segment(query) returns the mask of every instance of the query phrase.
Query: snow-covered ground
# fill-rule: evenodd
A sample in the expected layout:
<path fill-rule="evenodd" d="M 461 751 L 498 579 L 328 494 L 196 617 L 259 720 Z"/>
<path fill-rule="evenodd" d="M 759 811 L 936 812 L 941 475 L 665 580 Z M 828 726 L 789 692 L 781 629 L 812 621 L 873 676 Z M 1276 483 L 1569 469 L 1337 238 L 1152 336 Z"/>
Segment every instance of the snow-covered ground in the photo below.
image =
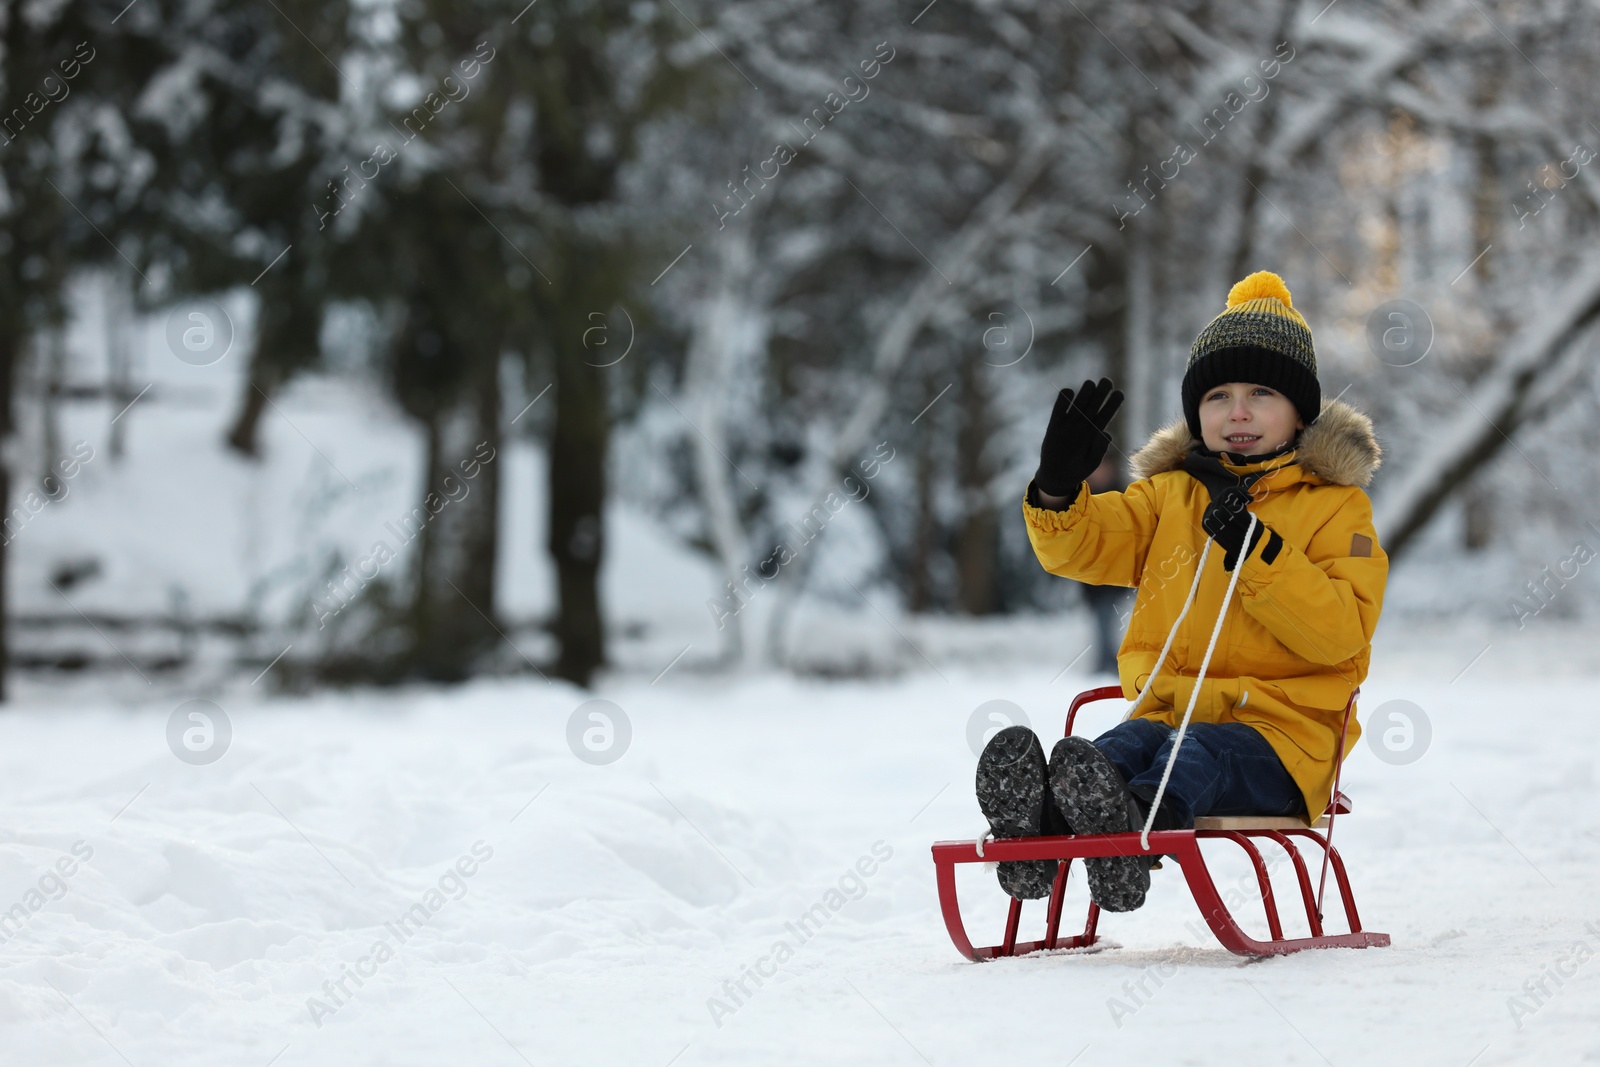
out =
<path fill-rule="evenodd" d="M 981 704 L 1009 700 L 1052 735 L 1073 692 L 1100 682 L 1073 665 L 1088 637 L 1079 611 L 974 622 L 899 615 L 888 590 L 867 582 L 872 607 L 819 604 L 796 615 L 792 655 L 819 673 L 857 672 L 856 681 L 705 673 L 722 642 L 705 607 L 715 572 L 635 507 L 615 503 L 603 587 L 618 665 L 591 694 L 537 679 L 285 698 L 220 656 L 182 673 L 21 674 L 0 719 L 0 1067 L 50 1065 L 758 1064 L 1079 1063 L 1493 1064 L 1600 1060 L 1600 806 L 1596 802 L 1597 627 L 1576 622 L 1593 590 L 1579 582 L 1519 632 L 1459 620 L 1497 616 L 1539 563 L 1418 551 L 1394 578 L 1360 712 L 1368 723 L 1397 699 L 1416 705 L 1415 762 L 1386 761 L 1364 742 L 1346 766 L 1357 813 L 1337 827 L 1367 927 L 1392 933 L 1393 947 L 1246 962 L 1215 947 L 1172 864 L 1140 913 L 1104 918 L 1105 951 L 971 964 L 954 953 L 938 915 L 928 845 L 978 831 L 968 725 Z M 61 415 L 60 444 L 95 448 L 69 488 L 13 538 L 11 608 L 24 613 L 256 613 L 271 626 L 291 617 L 332 557 L 354 558 L 420 495 L 416 429 L 369 391 L 328 379 L 297 382 L 263 423 L 266 461 L 246 464 L 218 448 L 243 361 L 189 368 L 145 340 L 135 376 L 158 387 L 121 417 L 128 452 L 111 457 L 108 407 L 72 405 Z M 554 592 L 542 546 L 541 455 L 521 439 L 498 462 L 506 492 L 499 611 L 516 620 L 547 612 Z M 184 762 L 178 752 L 195 698 L 221 706 L 232 737 L 215 763 Z M 961 882 L 974 938 L 998 941 L 1005 902 L 988 871 L 970 869 Z M 612 701 L 614 762 L 599 763 L 584 742 L 605 739 L 590 698 Z M 1213 870 L 1223 889 L 1249 884 L 1240 858 L 1220 851 Z M 90 560 L 99 570 L 63 595 L 45 579 Z M 74 638 L 120 671 L 106 635 L 85 626 Z M 1085 716 L 1091 733 L 1116 717 L 1106 708 Z M 1084 892 L 1075 875 L 1069 916 L 1080 917 Z M 1461 617 L 1431 624 L 1406 605 Z M 1249 904 L 1238 914 L 1258 934 L 1265 924 Z"/>
<path fill-rule="evenodd" d="M 1600 806 L 1596 805 L 1594 633 L 1380 633 L 1378 660 L 1362 699 L 1364 720 L 1391 699 L 1413 701 L 1432 725 L 1420 760 L 1386 763 L 1364 742 L 1346 767 L 1357 812 L 1337 828 L 1368 928 L 1391 932 L 1393 947 L 1244 962 L 1196 932 L 1198 915 L 1173 864 L 1158 873 L 1146 908 L 1102 922 L 1106 951 L 970 964 L 953 952 L 938 915 L 928 844 L 977 830 L 967 720 L 987 700 L 1015 701 L 1043 731 L 1055 732 L 1070 693 L 1100 680 L 1028 657 L 909 670 L 891 680 L 834 682 L 697 675 L 686 660 L 660 678 L 616 676 L 593 694 L 535 680 L 277 699 L 244 682 L 211 695 L 232 723 L 227 753 L 208 766 L 181 762 L 167 746 L 175 693 L 129 700 L 29 681 L 0 722 L 0 909 L 0 1062 L 7 1064 L 643 1064 L 907 1064 L 1050 1063 L 1444 1064 L 1569 1063 L 1600 1060 Z M 632 733 L 619 760 L 592 764 L 581 739 L 569 744 L 573 713 L 594 694 L 622 708 Z M 997 940 L 1004 903 L 989 871 L 974 868 L 962 884 L 975 937 Z M 1222 852 L 1213 868 L 1222 887 L 1239 885 L 1244 867 Z M 1069 913 L 1080 916 L 1083 889 L 1075 874 Z M 1084 723 L 1093 732 L 1116 714 L 1108 708 Z"/>

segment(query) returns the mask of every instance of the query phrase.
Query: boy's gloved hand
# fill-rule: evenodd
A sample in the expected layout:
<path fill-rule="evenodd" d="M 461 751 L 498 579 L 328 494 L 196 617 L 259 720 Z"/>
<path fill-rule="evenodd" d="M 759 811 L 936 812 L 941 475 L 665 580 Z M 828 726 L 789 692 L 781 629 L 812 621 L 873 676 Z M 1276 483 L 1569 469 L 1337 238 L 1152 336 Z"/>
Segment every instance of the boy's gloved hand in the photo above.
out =
<path fill-rule="evenodd" d="M 1264 536 L 1270 535 L 1270 539 L 1262 554 L 1262 561 L 1270 564 L 1275 559 L 1283 541 L 1276 532 L 1270 531 L 1258 517 L 1247 548 L 1244 543 L 1250 517 L 1247 507 L 1251 500 L 1251 494 L 1241 486 L 1231 486 L 1207 506 L 1202 517 L 1202 529 L 1224 549 L 1224 569 L 1231 572 L 1241 556 L 1249 557 Z"/>
<path fill-rule="evenodd" d="M 1101 378 L 1098 383 L 1085 381 L 1077 393 L 1065 387 L 1059 391 L 1041 447 L 1041 457 L 1034 481 L 1040 492 L 1052 496 L 1076 499 L 1083 483 L 1104 458 L 1111 440 L 1105 429 L 1123 402 L 1123 393 L 1115 388 L 1109 378 Z"/>

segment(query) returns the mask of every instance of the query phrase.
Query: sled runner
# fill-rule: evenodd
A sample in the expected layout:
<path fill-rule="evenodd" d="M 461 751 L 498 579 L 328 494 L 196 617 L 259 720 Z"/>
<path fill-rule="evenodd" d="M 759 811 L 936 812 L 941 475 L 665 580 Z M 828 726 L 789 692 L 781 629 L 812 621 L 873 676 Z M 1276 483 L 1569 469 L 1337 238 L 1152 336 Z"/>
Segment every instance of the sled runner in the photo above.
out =
<path fill-rule="evenodd" d="M 1390 935 L 1362 929 L 1344 863 L 1330 842 L 1335 815 L 1351 812 L 1350 799 L 1339 790 L 1337 771 L 1331 802 L 1312 828 L 1296 818 L 1282 816 L 1197 818 L 1193 829 L 1150 832 L 1148 853 L 1176 858 L 1206 923 L 1224 948 L 1242 956 L 1283 955 L 1309 948 L 1388 946 Z M 1046 949 L 1082 948 L 1096 944 L 1100 907 L 1091 902 L 1082 934 L 1059 935 L 1067 879 L 1074 859 L 1145 854 L 1138 831 L 1117 834 L 1044 836 L 984 842 L 981 855 L 976 841 L 940 841 L 932 846 L 940 903 L 946 927 L 958 951 L 972 961 L 1018 955 Z M 1018 942 L 1022 900 L 1011 899 L 1002 944 L 974 948 L 965 930 L 956 890 L 955 868 L 957 864 L 1040 859 L 1060 861 L 1048 901 L 1044 939 Z M 1268 941 L 1254 938 L 1243 931 L 1223 901 L 1208 870 L 1199 844 L 1206 840 L 1225 840 L 1241 846 L 1254 868 L 1269 931 Z M 1310 937 L 1285 937 L 1266 863 L 1255 844 L 1257 840 L 1269 841 L 1287 852 L 1301 893 Z M 1339 892 L 1348 932 L 1332 933 L 1324 931 L 1322 901 L 1330 869 Z M 1079 707 L 1092 701 L 1124 697 L 1120 687 L 1110 686 L 1080 692 L 1069 708 L 1065 733 L 1070 737 Z M 1316 843 L 1312 858 L 1322 863 L 1321 879 L 1314 893 L 1309 869 L 1297 843 L 1302 840 Z M 1358 689 L 1347 702 L 1340 750 L 1357 695 Z"/>

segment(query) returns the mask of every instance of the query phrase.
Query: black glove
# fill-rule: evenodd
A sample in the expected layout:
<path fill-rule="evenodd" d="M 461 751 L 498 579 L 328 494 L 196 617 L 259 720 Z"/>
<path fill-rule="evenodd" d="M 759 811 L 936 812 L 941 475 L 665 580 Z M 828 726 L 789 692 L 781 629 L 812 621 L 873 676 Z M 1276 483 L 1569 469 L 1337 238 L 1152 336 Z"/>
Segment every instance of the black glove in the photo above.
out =
<path fill-rule="evenodd" d="M 1076 394 L 1068 388 L 1060 389 L 1041 447 L 1041 456 L 1035 479 L 1038 490 L 1046 495 L 1076 499 L 1083 483 L 1102 461 L 1110 444 L 1110 437 L 1104 430 L 1123 402 L 1123 395 L 1107 377 L 1097 383 L 1086 380 Z"/>
<path fill-rule="evenodd" d="M 1202 529 L 1225 550 L 1224 569 L 1231 572 L 1241 556 L 1248 557 L 1264 537 L 1270 535 L 1267 546 L 1262 553 L 1262 561 L 1269 564 L 1274 561 L 1282 545 L 1282 539 L 1276 532 L 1272 531 L 1258 518 L 1247 548 L 1244 543 L 1250 517 L 1247 507 L 1251 500 L 1250 492 L 1240 486 L 1231 486 L 1215 497 L 1205 510 L 1202 517 Z"/>

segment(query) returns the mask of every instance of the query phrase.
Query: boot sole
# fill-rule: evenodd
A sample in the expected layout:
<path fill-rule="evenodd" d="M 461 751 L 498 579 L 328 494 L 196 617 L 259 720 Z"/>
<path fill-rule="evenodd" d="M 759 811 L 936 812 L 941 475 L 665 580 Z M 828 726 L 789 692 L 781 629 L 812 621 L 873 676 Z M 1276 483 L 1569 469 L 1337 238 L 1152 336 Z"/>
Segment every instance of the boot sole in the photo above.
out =
<path fill-rule="evenodd" d="M 1049 782 L 1056 805 L 1078 834 L 1109 834 L 1133 831 L 1128 808 L 1130 795 L 1120 773 L 1096 747 L 1085 738 L 1069 737 L 1057 743 L 1049 764 Z M 1087 858 L 1084 863 L 1092 899 L 1105 911 L 1122 912 L 1135 910 L 1143 904 L 1150 885 L 1148 857 L 1139 856 Z"/>
<path fill-rule="evenodd" d="M 996 840 L 1037 836 L 1041 834 L 1045 788 L 1046 763 L 1039 740 L 1028 727 L 1009 726 L 996 733 L 979 756 L 975 780 L 978 802 Z M 1040 860 L 1036 861 L 1008 861 L 997 864 L 997 877 L 1004 892 L 1016 899 L 1040 899 L 1050 894 L 1060 861 Z"/>

